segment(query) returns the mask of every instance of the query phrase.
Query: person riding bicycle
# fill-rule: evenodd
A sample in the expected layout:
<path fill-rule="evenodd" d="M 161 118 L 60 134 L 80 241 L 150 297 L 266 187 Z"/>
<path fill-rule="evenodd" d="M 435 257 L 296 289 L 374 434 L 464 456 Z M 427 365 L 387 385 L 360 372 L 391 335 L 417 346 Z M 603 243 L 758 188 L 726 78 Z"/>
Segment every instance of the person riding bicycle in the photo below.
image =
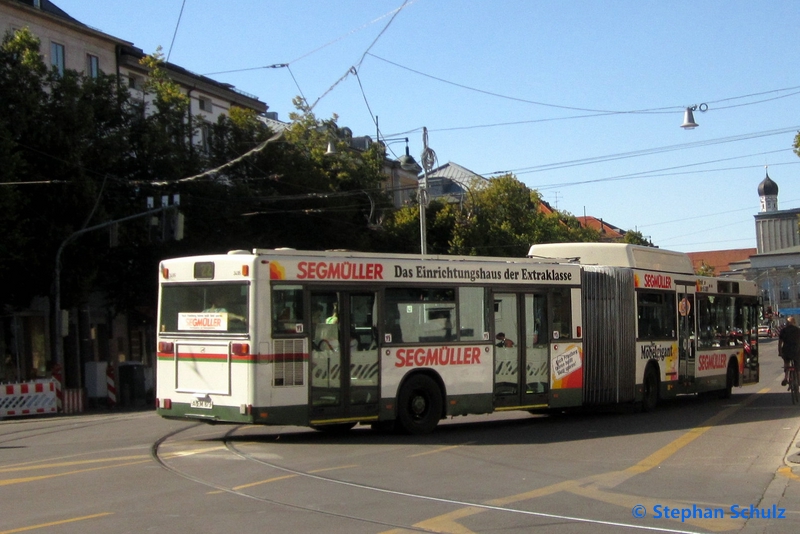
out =
<path fill-rule="evenodd" d="M 794 369 L 800 369 L 800 328 L 796 324 L 795 317 L 791 316 L 787 319 L 787 323 L 781 331 L 779 335 L 778 353 L 784 359 L 784 378 L 780 385 L 786 386 L 788 383 L 788 371 L 790 367 L 790 362 L 794 362 Z"/>

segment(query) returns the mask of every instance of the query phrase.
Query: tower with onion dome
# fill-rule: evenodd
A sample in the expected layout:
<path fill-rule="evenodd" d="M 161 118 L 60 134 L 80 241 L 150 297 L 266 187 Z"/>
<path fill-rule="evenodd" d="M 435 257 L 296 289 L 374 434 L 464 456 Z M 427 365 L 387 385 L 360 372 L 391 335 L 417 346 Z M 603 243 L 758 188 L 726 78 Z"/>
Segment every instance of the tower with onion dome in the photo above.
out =
<path fill-rule="evenodd" d="M 800 220 L 800 209 L 778 210 L 778 186 L 766 172 L 765 177 L 759 185 L 758 192 L 760 199 L 760 212 L 755 215 L 757 250 L 758 254 L 772 253 L 781 250 L 800 246 L 800 233 L 797 228 Z"/>

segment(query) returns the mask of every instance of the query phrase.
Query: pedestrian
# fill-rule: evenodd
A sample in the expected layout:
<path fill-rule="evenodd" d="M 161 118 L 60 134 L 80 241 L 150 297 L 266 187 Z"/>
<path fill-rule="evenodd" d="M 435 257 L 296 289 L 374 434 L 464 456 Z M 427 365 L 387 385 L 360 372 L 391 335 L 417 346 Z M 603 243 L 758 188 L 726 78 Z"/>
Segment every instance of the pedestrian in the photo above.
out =
<path fill-rule="evenodd" d="M 496 343 L 495 343 L 497 347 L 513 347 L 514 345 L 513 341 L 507 338 L 503 332 L 501 332 L 496 335 Z"/>
<path fill-rule="evenodd" d="M 796 324 L 795 317 L 789 316 L 786 324 L 781 331 L 779 335 L 778 352 L 784 361 L 784 378 L 781 384 L 785 387 L 788 383 L 788 372 L 791 362 L 794 362 L 795 369 L 800 369 L 800 328 Z"/>

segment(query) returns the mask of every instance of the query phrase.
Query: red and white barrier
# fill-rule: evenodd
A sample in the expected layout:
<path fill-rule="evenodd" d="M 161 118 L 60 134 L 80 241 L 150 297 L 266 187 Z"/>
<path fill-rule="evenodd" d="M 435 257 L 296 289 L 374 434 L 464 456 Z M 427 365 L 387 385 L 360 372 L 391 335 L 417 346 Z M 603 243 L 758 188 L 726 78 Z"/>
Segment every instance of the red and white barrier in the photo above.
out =
<path fill-rule="evenodd" d="M 63 380 L 62 375 L 61 366 L 55 365 L 52 371 L 52 376 L 55 383 L 56 388 L 57 406 L 58 411 L 63 411 Z"/>
<path fill-rule="evenodd" d="M 81 387 L 80 389 L 67 389 L 63 391 L 63 413 L 68 414 L 83 413 L 84 409 L 84 391 Z"/>
<path fill-rule="evenodd" d="M 114 371 L 114 366 L 109 362 L 106 373 L 107 383 L 107 399 L 108 407 L 110 408 L 115 406 L 117 402 L 116 393 L 116 387 Z"/>
<path fill-rule="evenodd" d="M 52 413 L 57 413 L 56 381 L 47 380 L 30 382 L 0 385 L 0 418 L 6 417 Z"/>

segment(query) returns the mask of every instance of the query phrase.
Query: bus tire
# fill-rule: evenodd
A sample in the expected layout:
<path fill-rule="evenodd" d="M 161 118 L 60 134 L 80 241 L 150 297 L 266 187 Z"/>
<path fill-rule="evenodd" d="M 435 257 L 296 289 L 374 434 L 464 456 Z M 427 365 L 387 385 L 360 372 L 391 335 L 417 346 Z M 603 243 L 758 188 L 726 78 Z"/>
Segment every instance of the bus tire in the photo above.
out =
<path fill-rule="evenodd" d="M 738 370 L 734 359 L 729 364 L 727 368 L 726 375 L 726 383 L 724 389 L 720 390 L 719 394 L 719 398 L 724 399 L 729 399 L 732 394 L 732 389 L 734 385 L 737 381 L 738 375 Z"/>
<path fill-rule="evenodd" d="M 659 380 L 655 365 L 651 365 L 647 367 L 644 378 L 643 387 L 642 410 L 645 412 L 653 412 L 657 406 L 659 398 Z"/>
<path fill-rule="evenodd" d="M 422 374 L 417 374 L 410 377 L 403 385 L 398 398 L 398 421 L 402 429 L 409 434 L 426 434 L 432 432 L 436 427 L 441 417 L 443 403 L 440 389 L 437 383 L 429 376 Z"/>

